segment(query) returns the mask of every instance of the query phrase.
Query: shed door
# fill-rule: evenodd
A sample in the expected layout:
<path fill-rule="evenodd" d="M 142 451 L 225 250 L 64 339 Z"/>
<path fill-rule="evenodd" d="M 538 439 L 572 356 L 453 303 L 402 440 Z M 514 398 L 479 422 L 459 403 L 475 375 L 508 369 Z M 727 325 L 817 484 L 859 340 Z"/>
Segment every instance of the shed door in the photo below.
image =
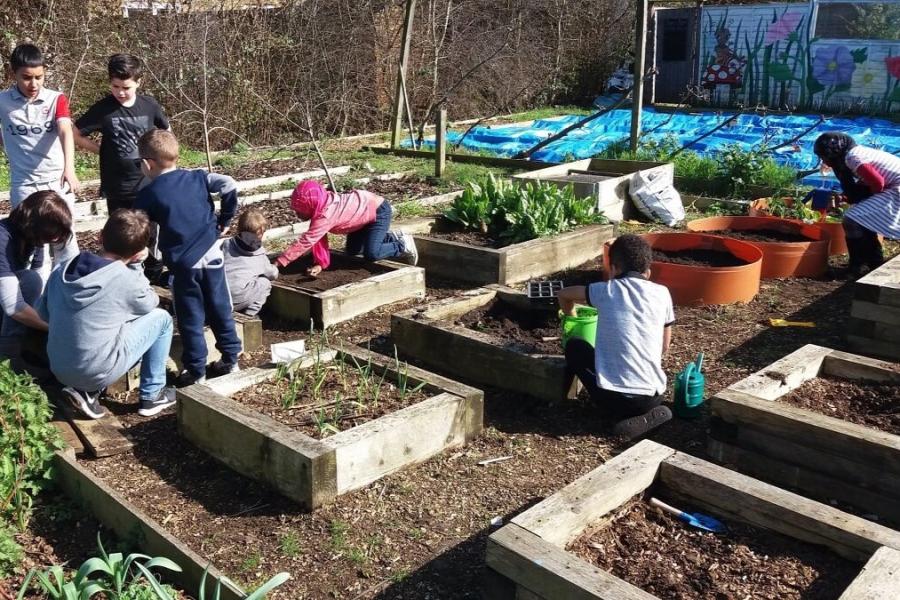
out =
<path fill-rule="evenodd" d="M 696 64 L 696 22 L 697 12 L 695 8 L 658 10 L 655 14 L 657 42 L 656 47 L 655 65 L 658 72 L 655 78 L 655 101 L 663 103 L 678 103 L 682 101 L 687 87 L 693 84 Z"/>

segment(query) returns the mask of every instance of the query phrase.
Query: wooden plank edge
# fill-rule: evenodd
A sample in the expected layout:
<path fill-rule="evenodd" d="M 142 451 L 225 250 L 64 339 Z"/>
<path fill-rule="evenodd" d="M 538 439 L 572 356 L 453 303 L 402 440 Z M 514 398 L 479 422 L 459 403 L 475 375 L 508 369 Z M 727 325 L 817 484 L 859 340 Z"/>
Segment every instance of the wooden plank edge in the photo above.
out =
<path fill-rule="evenodd" d="M 880 547 L 866 563 L 859 574 L 842 594 L 838 600 L 883 600 L 896 597 L 900 591 L 900 552 L 894 549 L 886 547 Z"/>
<path fill-rule="evenodd" d="M 164 528 L 97 477 L 79 465 L 74 458 L 57 452 L 54 460 L 57 481 L 69 497 L 83 506 L 103 524 L 122 539 L 132 539 L 137 536 L 140 550 L 152 556 L 163 556 L 176 562 L 182 569 L 181 573 L 162 572 L 166 576 L 192 594 L 198 590 L 208 562 L 195 553 L 185 544 L 167 532 Z M 227 600 L 239 600 L 245 598 L 245 593 L 213 566 L 209 566 L 207 586 L 213 585 L 217 579 L 222 582 L 222 599 Z"/>

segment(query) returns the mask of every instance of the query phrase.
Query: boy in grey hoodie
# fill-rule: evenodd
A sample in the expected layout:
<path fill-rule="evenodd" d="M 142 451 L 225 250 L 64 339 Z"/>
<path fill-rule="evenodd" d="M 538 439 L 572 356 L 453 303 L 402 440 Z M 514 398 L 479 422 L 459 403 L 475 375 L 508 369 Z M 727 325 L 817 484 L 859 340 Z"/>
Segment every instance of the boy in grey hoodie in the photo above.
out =
<path fill-rule="evenodd" d="M 251 208 L 243 211 L 239 218 L 237 234 L 223 244 L 224 262 L 225 270 L 234 310 L 242 312 L 249 316 L 257 315 L 267 299 L 272 289 L 271 281 L 278 277 L 278 268 L 271 264 L 262 245 L 262 238 L 267 228 L 267 222 L 264 215 L 259 211 Z"/>
<path fill-rule="evenodd" d="M 147 253 L 146 246 L 150 236 L 150 224 L 145 212 L 120 208 L 110 216 L 101 233 L 103 253 L 82 252 L 52 272 L 45 294 L 38 305 L 38 312 L 49 325 L 48 355 L 52 373 L 66 386 L 63 391 L 80 411 L 90 418 L 97 419 L 105 415 L 98 399 L 105 388 L 120 378 L 137 362 L 141 361 L 139 414 L 150 417 L 175 403 L 174 390 L 165 387 L 166 377 L 165 369 L 173 332 L 172 317 L 158 307 L 159 299 L 142 273 L 141 264 Z"/>

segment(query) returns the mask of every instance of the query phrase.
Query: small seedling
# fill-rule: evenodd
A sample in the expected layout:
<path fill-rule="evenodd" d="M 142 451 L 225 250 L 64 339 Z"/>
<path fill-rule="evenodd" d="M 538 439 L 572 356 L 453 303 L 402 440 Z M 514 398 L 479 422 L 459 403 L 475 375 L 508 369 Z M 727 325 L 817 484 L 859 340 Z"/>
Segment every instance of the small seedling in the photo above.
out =
<path fill-rule="evenodd" d="M 279 544 L 282 555 L 289 558 L 298 557 L 301 551 L 299 536 L 294 532 L 289 532 L 279 537 Z"/>

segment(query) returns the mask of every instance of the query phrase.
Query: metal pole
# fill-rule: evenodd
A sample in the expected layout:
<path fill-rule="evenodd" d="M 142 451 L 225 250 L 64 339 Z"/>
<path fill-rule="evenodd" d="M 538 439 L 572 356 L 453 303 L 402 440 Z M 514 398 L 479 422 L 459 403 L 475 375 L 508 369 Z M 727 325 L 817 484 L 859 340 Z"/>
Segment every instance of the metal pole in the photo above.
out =
<path fill-rule="evenodd" d="M 634 75 L 634 82 L 632 92 L 632 103 L 633 101 L 630 146 L 632 152 L 637 151 L 641 130 L 641 118 L 643 103 L 643 97 L 646 51 L 647 25 L 648 0 L 637 0 Z"/>
<path fill-rule="evenodd" d="M 401 50 L 395 94 L 394 113 L 392 117 L 391 135 L 391 147 L 396 149 L 400 145 L 403 129 L 405 82 L 405 76 L 409 58 L 416 0 L 407 0 L 406 5 L 403 31 L 401 41 Z"/>

